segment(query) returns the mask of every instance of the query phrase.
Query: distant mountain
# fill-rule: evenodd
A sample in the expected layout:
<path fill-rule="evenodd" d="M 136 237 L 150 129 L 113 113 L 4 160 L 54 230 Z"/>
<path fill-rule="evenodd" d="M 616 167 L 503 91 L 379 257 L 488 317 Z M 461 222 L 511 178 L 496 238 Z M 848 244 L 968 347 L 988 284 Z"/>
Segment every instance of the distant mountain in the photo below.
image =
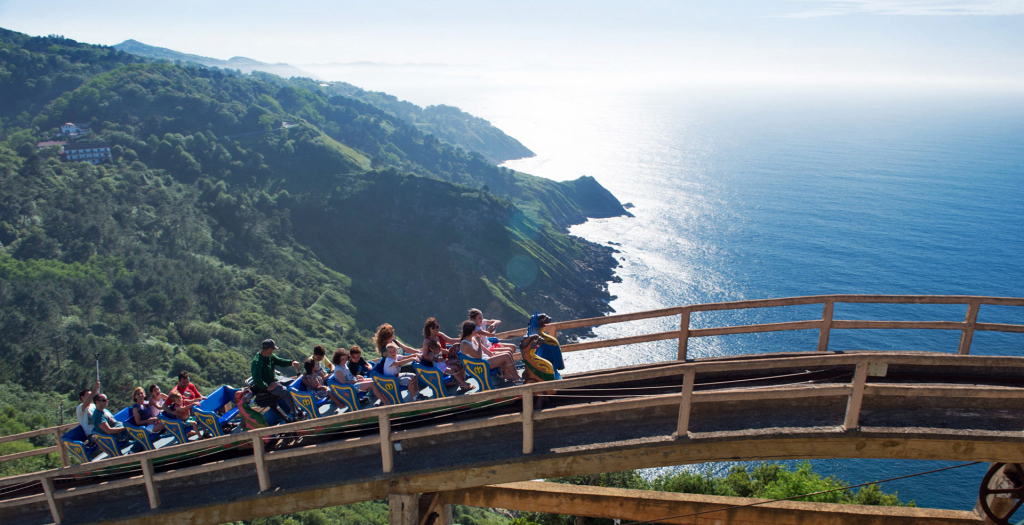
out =
<path fill-rule="evenodd" d="M 343 96 L 357 99 L 389 113 L 422 131 L 436 136 L 447 143 L 458 146 L 469 152 L 479 153 L 486 160 L 497 164 L 509 160 L 530 157 L 536 155 L 517 140 L 492 125 L 488 121 L 464 112 L 455 107 L 443 105 L 431 106 L 424 108 L 381 92 L 368 91 L 344 82 L 323 82 L 310 73 L 285 63 L 269 64 L 243 57 L 234 57 L 227 61 L 218 59 L 183 53 L 170 49 L 152 46 L 130 39 L 112 47 L 118 50 L 145 58 L 196 63 L 204 66 L 240 70 L 244 73 L 259 71 L 271 73 L 285 78 L 307 78 L 313 81 L 298 81 L 302 86 L 314 92 L 321 92 L 328 96 Z"/>
<path fill-rule="evenodd" d="M 205 66 L 239 70 L 246 74 L 255 71 L 261 71 L 274 74 L 286 78 L 297 77 L 318 78 L 313 74 L 285 63 L 270 64 L 243 57 L 233 57 L 228 60 L 224 60 L 184 53 L 165 48 L 149 45 L 130 39 L 112 46 L 120 51 L 147 58 L 198 63 Z"/>

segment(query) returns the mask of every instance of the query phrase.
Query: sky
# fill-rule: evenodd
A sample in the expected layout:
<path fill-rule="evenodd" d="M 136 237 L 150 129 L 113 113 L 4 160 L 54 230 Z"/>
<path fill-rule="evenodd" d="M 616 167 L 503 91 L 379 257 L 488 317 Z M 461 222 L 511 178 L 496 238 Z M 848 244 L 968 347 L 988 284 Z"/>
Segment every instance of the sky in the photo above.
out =
<path fill-rule="evenodd" d="M 653 0 L 524 1 L 402 0 L 317 2 L 219 1 L 154 3 L 131 1 L 0 0 L 0 27 L 35 35 L 58 34 L 84 42 L 111 45 L 130 39 L 183 52 L 225 59 L 239 55 L 266 62 L 288 62 L 327 79 L 373 68 L 380 75 L 421 75 L 506 82 L 540 78 L 568 84 L 619 83 L 624 85 L 741 84 L 787 84 L 897 86 L 937 89 L 973 89 L 1024 92 L 1024 0 L 723 0 L 704 2 Z"/>

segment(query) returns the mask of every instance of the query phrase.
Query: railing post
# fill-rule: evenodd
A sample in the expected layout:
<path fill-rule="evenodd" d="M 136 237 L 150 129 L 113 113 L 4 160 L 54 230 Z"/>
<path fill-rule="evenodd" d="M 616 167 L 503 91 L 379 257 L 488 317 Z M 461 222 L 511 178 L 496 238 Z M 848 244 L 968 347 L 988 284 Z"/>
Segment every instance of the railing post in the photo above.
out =
<path fill-rule="evenodd" d="M 252 439 L 254 455 L 254 460 L 258 476 L 260 491 L 262 492 L 270 489 L 270 482 L 266 462 L 264 456 L 264 448 L 263 437 L 259 435 L 255 435 Z"/>
<path fill-rule="evenodd" d="M 977 318 L 981 303 L 980 299 L 971 299 L 968 303 L 968 309 L 965 318 L 966 325 L 962 332 L 957 354 L 964 355 L 969 355 L 971 343 L 977 322 Z"/>
<path fill-rule="evenodd" d="M 534 423 L 533 419 L 534 401 L 532 392 L 525 392 L 522 397 L 522 412 L 521 416 L 522 420 L 523 442 L 523 454 L 532 454 L 534 446 Z"/>
<path fill-rule="evenodd" d="M 393 450 L 391 442 L 390 414 L 384 413 L 378 416 L 380 431 L 380 444 L 381 448 L 383 472 L 387 473 L 392 471 L 393 467 Z"/>
<path fill-rule="evenodd" d="M 152 458 L 147 457 L 141 461 L 143 475 L 151 509 L 157 509 L 160 505 L 160 498 L 153 477 L 154 472 Z"/>
<path fill-rule="evenodd" d="M 685 361 L 687 357 L 687 352 L 690 321 L 690 308 L 683 308 L 681 312 L 680 329 L 678 344 L 678 349 L 677 360 L 681 361 Z"/>
<path fill-rule="evenodd" d="M 56 440 L 56 444 L 58 448 L 61 460 L 62 466 L 66 468 L 70 466 L 70 460 L 68 452 L 63 443 L 62 438 L 62 434 L 60 430 L 60 426 L 54 427 L 54 435 Z"/>
<path fill-rule="evenodd" d="M 688 437 L 688 430 L 691 408 L 692 393 L 695 381 L 695 368 L 688 368 L 684 374 L 679 411 L 677 431 L 677 439 Z"/>
<path fill-rule="evenodd" d="M 848 399 L 848 403 L 844 423 L 844 430 L 850 430 L 859 428 L 859 419 L 865 386 L 868 369 L 868 361 L 861 361 L 857 363 L 852 384 L 852 391 Z"/>
<path fill-rule="evenodd" d="M 834 300 L 828 298 L 824 303 L 822 322 L 819 336 L 818 351 L 823 352 L 827 351 L 831 326 L 832 326 L 834 307 Z"/>
<path fill-rule="evenodd" d="M 54 496 L 55 489 L 52 478 L 47 477 L 43 477 L 41 481 L 43 486 L 45 496 L 55 524 L 59 525 L 64 522 L 64 516 L 61 502 L 57 501 Z"/>

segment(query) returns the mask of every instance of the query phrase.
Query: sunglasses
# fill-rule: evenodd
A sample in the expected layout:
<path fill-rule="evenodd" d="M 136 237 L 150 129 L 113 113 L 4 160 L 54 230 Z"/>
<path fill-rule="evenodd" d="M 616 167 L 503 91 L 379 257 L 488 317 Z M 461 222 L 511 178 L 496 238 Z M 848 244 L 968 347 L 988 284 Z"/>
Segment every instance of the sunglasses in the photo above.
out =
<path fill-rule="evenodd" d="M 99 402 L 106 402 L 109 400 L 106 398 L 97 398 L 96 401 Z"/>

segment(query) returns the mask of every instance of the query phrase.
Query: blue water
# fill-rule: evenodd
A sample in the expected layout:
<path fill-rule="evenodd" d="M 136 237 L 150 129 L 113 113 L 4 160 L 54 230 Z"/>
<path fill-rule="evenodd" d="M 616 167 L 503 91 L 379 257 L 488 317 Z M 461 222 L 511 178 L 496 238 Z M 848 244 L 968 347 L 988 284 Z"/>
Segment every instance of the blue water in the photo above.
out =
<path fill-rule="evenodd" d="M 506 163 L 515 169 L 556 179 L 593 175 L 623 202 L 632 202 L 635 217 L 595 220 L 574 228 L 573 233 L 599 243 L 618 242 L 621 283 L 611 284 L 615 311 L 628 312 L 693 303 L 834 293 L 1024 295 L 1024 99 L 1009 97 L 791 93 L 787 94 L 671 92 L 600 94 L 533 90 L 495 93 L 462 100 L 467 110 L 485 116 L 538 153 L 538 157 Z M 882 485 L 925 507 L 971 509 L 986 464 Z M 956 351 L 958 331 L 832 331 L 830 349 L 882 349 Z M 691 339 L 691 357 L 817 348 L 817 331 Z M 814 460 L 817 470 L 856 484 L 956 464 L 930 461 Z M 575 371 L 670 359 L 675 356 L 675 341 L 568 354 L 567 369 Z M 964 320 L 964 306 L 836 306 L 836 319 Z M 696 315 L 691 322 L 696 327 L 821 318 L 821 306 Z M 971 351 L 976 354 L 1024 355 L 1024 334 L 976 333 Z M 677 328 L 677 318 L 636 322 L 598 329 L 601 338 Z M 984 306 L 979 321 L 1024 323 L 1024 308 Z"/>

